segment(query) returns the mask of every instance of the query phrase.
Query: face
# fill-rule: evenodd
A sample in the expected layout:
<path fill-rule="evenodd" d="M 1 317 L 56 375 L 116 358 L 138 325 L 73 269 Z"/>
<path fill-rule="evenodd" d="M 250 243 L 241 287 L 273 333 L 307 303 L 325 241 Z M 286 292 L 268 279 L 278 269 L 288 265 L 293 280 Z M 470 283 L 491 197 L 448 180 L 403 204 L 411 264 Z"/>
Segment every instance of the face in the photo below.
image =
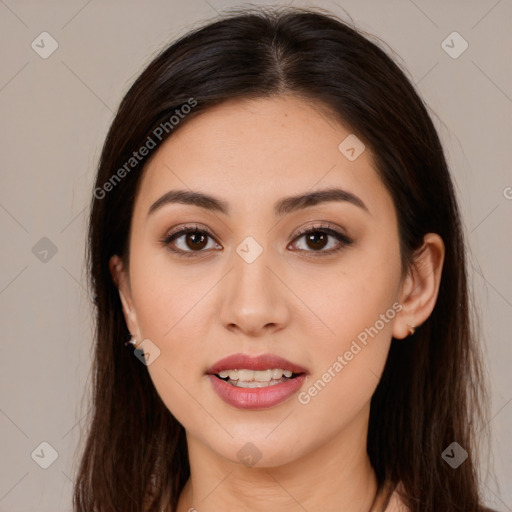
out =
<path fill-rule="evenodd" d="M 346 435 L 352 427 L 365 428 L 370 400 L 382 372 L 393 335 L 401 338 L 405 328 L 401 300 L 403 289 L 397 221 L 392 198 L 378 176 L 368 147 L 355 160 L 349 146 L 340 145 L 352 132 L 321 114 L 320 109 L 290 95 L 268 99 L 228 101 L 190 120 L 159 148 L 145 169 L 135 203 L 129 245 L 130 256 L 129 269 L 116 257 L 111 268 L 118 279 L 128 328 L 149 354 L 148 372 L 164 403 L 186 430 L 188 438 L 230 461 L 241 460 L 240 448 L 257 451 L 260 465 L 273 466 L 290 462 Z M 169 192 L 181 190 L 211 196 L 217 200 L 188 203 L 184 195 L 174 202 Z M 326 190 L 342 190 L 326 200 L 283 200 Z"/>

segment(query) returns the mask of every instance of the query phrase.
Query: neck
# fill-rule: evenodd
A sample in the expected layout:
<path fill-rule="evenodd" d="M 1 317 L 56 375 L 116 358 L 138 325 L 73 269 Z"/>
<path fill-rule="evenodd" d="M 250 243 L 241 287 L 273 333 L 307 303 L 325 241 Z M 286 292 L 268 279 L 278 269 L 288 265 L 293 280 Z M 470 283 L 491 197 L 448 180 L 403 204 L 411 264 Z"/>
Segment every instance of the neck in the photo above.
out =
<path fill-rule="evenodd" d="M 368 410 L 364 410 L 350 425 L 323 444 L 313 447 L 301 456 L 286 464 L 248 467 L 228 460 L 212 450 L 197 439 L 187 434 L 187 438 L 191 475 L 180 497 L 177 512 L 212 512 L 220 510 L 241 510 L 253 512 L 268 512 L 269 508 L 283 512 L 302 510 L 321 510 L 325 512 L 370 512 L 377 490 L 377 481 L 366 450 L 366 438 L 368 419 Z"/>

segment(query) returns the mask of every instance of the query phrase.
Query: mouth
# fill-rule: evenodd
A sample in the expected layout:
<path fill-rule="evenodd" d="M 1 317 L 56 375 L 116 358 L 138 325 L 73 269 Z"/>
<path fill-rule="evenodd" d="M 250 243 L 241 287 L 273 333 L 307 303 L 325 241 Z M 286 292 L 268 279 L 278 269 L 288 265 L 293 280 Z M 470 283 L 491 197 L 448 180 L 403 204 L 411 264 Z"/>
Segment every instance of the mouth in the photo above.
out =
<path fill-rule="evenodd" d="M 256 409 L 272 407 L 288 399 L 300 389 L 309 373 L 305 368 L 273 354 L 264 354 L 257 356 L 252 356 L 245 354 L 235 354 L 219 361 L 209 368 L 206 373 L 215 391 L 223 401 L 235 407 L 245 409 Z"/>

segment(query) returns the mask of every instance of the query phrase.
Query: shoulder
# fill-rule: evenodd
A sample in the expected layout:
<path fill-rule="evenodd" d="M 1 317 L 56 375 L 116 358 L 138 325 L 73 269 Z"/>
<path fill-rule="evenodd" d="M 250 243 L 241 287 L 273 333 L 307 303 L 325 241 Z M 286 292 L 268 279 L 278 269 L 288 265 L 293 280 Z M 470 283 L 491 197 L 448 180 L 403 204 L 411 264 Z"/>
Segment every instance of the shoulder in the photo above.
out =
<path fill-rule="evenodd" d="M 391 497 L 385 512 L 410 512 L 410 509 L 407 507 L 398 494 L 395 491 Z M 485 507 L 481 507 L 478 512 L 499 512 L 493 509 Z"/>
<path fill-rule="evenodd" d="M 402 482 L 399 483 L 392 492 L 389 499 L 385 505 L 384 512 L 410 512 L 409 508 L 404 502 L 400 494 L 404 492 L 404 488 Z M 495 510 L 484 506 L 479 507 L 479 512 L 499 512 Z"/>
<path fill-rule="evenodd" d="M 405 492 L 402 482 L 399 482 L 392 493 L 385 512 L 410 512 L 409 508 L 404 502 L 402 498 L 401 493 Z"/>
<path fill-rule="evenodd" d="M 385 512 L 410 512 L 410 510 L 404 502 L 398 493 L 395 491 L 392 495 L 389 502 L 388 507 Z"/>
<path fill-rule="evenodd" d="M 399 494 L 396 489 L 392 494 L 385 512 L 410 512 L 410 509 L 406 505 Z M 479 512 L 497 512 L 499 511 L 483 506 L 479 508 Z"/>
<path fill-rule="evenodd" d="M 406 505 L 402 499 L 400 493 L 402 489 L 401 481 L 394 489 L 390 483 L 385 483 L 381 491 L 378 501 L 374 504 L 374 508 L 372 508 L 372 512 L 378 511 L 383 512 L 410 512 L 410 509 Z"/>

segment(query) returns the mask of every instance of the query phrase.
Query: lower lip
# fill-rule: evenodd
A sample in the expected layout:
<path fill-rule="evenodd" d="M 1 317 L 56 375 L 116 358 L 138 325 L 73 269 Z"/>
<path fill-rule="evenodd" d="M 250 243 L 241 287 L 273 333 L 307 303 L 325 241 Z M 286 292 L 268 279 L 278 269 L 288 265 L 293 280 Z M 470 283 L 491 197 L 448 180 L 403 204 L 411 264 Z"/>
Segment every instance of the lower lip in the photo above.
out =
<path fill-rule="evenodd" d="M 208 375 L 214 389 L 221 399 L 228 404 L 241 409 L 260 409 L 274 406 L 284 401 L 297 392 L 304 382 L 306 375 L 302 374 L 294 378 L 278 384 L 262 388 L 246 388 L 236 387 L 219 378 L 214 375 Z"/>

